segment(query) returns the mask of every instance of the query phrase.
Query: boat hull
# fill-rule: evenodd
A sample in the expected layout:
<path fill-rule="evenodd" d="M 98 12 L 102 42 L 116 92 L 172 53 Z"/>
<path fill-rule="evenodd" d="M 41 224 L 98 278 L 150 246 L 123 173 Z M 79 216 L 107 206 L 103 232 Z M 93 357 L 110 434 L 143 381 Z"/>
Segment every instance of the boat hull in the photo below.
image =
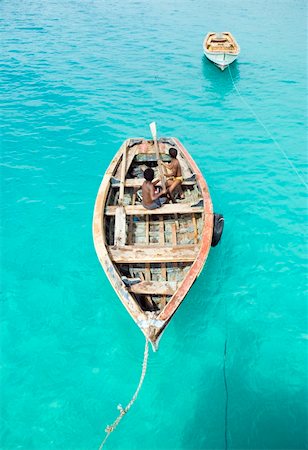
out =
<path fill-rule="evenodd" d="M 221 54 L 209 52 L 204 51 L 205 56 L 212 62 L 222 70 L 222 71 L 235 61 L 237 59 L 238 55 L 231 54 L 225 53 Z"/>
<path fill-rule="evenodd" d="M 233 36 L 230 32 L 225 32 L 219 33 L 211 32 L 206 35 L 203 44 L 203 50 L 206 57 L 218 67 L 223 70 L 231 64 L 236 60 L 240 52 L 240 48 L 238 44 Z"/>
<path fill-rule="evenodd" d="M 190 186 L 191 181 L 185 182 L 191 190 L 187 196 L 195 189 L 199 196 L 199 205 L 175 204 L 165 205 L 158 210 L 148 211 L 140 205 L 120 204 L 113 199 L 113 192 L 118 186 L 117 174 L 124 173 L 121 169 L 121 164 L 128 167 L 138 158 L 151 158 L 147 153 L 143 154 L 143 146 L 151 146 L 150 141 L 142 140 L 142 144 L 129 147 L 131 140 L 125 141 L 109 166 L 101 183 L 96 199 L 93 220 L 93 239 L 98 258 L 110 282 L 125 308 L 146 337 L 151 343 L 154 351 L 158 348 L 158 343 L 162 333 L 180 305 L 205 264 L 211 245 L 213 230 L 213 212 L 211 200 L 207 185 L 200 171 L 187 151 L 176 138 L 169 138 L 172 142 L 172 146 L 177 148 L 180 160 L 189 170 L 186 175 L 193 174 L 197 188 Z M 124 184 L 119 180 L 120 196 L 134 186 L 134 191 L 141 186 L 143 179 L 125 177 Z M 145 278 L 135 286 L 127 286 L 123 281 L 126 277 L 122 276 L 129 272 L 131 277 L 137 275 Z M 144 233 L 147 241 L 139 244 L 138 228 L 143 224 L 149 228 Z M 194 227 L 192 240 L 188 245 L 182 237 L 185 227 L 189 230 Z M 119 234 L 124 229 L 126 233 L 122 241 L 117 236 L 117 220 L 124 220 L 124 225 L 119 228 Z M 152 311 L 145 307 L 143 301 L 157 303 L 157 309 Z M 160 143 L 161 154 L 167 154 L 169 144 Z M 151 240 L 156 224 L 160 231 L 156 238 L 160 242 L 155 244 L 155 237 Z M 172 241 L 168 241 L 168 229 L 172 237 Z M 137 229 L 135 237 L 132 229 Z"/>

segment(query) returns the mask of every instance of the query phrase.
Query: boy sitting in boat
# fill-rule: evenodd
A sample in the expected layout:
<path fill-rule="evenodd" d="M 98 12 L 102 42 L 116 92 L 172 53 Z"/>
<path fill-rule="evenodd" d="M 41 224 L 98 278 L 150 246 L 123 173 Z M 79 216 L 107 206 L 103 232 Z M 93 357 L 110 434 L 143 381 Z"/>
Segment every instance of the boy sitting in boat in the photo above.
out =
<path fill-rule="evenodd" d="M 167 202 L 167 198 L 165 195 L 167 190 L 162 190 L 159 192 L 155 192 L 155 185 L 159 183 L 160 180 L 158 179 L 153 182 L 154 176 L 154 172 L 152 168 L 147 168 L 144 172 L 144 176 L 145 180 L 142 186 L 142 204 L 144 208 L 149 209 L 155 209 L 160 207 Z"/>
<path fill-rule="evenodd" d="M 185 198 L 183 191 L 180 185 L 183 181 L 182 172 L 180 164 L 177 158 L 177 149 L 173 148 L 169 148 L 169 154 L 172 160 L 168 163 L 162 163 L 165 168 L 166 184 L 167 188 L 167 192 L 170 196 L 174 203 L 174 199 L 172 193 L 177 187 L 179 192 L 181 200 Z"/>

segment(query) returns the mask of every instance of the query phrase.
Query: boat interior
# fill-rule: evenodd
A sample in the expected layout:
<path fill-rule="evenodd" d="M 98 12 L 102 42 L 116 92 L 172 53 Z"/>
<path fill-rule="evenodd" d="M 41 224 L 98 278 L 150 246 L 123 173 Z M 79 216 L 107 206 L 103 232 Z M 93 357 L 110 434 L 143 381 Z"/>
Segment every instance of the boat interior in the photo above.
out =
<path fill-rule="evenodd" d="M 219 52 L 223 52 L 234 53 L 238 51 L 238 46 L 235 41 L 235 40 L 231 34 L 232 33 L 224 32 L 222 33 L 210 33 L 207 38 L 206 43 L 206 47 L 208 51 Z"/>
<path fill-rule="evenodd" d="M 178 149 L 178 159 L 182 168 L 183 181 L 181 185 L 184 198 L 176 197 L 175 191 L 176 202 L 167 204 L 154 210 L 148 210 L 142 206 L 142 198 L 141 187 L 144 181 L 143 173 L 146 168 L 150 167 L 154 170 L 155 178 L 159 178 L 159 169 L 153 140 L 131 139 L 128 143 L 112 173 L 110 173 L 110 183 L 106 201 L 103 226 L 105 235 L 105 243 L 111 260 L 125 286 L 142 310 L 160 313 L 168 303 L 175 293 L 198 255 L 203 228 L 203 213 L 204 209 L 202 193 L 195 173 L 177 145 L 172 139 L 160 139 L 159 144 L 160 159 L 166 162 L 170 161 L 169 148 L 173 147 Z"/>

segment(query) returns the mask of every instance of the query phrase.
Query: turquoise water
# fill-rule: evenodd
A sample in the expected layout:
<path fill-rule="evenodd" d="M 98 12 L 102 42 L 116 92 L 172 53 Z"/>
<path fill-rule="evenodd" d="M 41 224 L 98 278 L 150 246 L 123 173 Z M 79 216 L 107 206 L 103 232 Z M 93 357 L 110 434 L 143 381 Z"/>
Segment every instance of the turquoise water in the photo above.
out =
<path fill-rule="evenodd" d="M 267 449 L 307 449 L 307 358 L 307 219 L 307 190 L 301 179 L 307 180 L 306 90 L 307 60 L 305 48 L 307 11 L 305 0 L 195 1 L 180 0 L 69 1 L 47 0 L 43 2 L 2 0 L 1 5 L 2 60 L 1 65 L 1 226 L 2 289 L 1 318 L 1 449 L 49 450 L 97 449 L 104 435 L 104 427 L 115 419 L 117 403 L 127 404 L 138 383 L 145 339 L 114 294 L 97 259 L 92 242 L 91 225 L 94 202 L 101 179 L 112 157 L 126 137 L 150 136 L 148 124 L 156 119 L 160 135 L 177 136 L 190 152 L 207 179 L 216 211 L 225 215 L 225 231 L 220 245 L 211 251 L 206 267 L 164 334 L 157 354 L 151 352 L 145 381 L 135 405 L 106 444 L 106 448 L 126 450 Z M 202 56 L 202 39 L 208 30 L 232 30 L 242 48 L 239 60 L 229 70 L 221 72 Z"/>

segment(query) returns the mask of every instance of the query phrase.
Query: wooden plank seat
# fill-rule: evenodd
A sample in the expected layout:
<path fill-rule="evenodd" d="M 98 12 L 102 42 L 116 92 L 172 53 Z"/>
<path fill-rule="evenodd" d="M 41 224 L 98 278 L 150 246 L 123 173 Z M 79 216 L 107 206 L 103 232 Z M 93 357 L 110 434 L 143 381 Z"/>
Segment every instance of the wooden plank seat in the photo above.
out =
<path fill-rule="evenodd" d="M 189 245 L 167 246 L 159 247 L 161 246 L 141 246 L 128 245 L 120 247 L 110 246 L 108 248 L 109 254 L 114 263 L 129 263 L 127 264 L 137 263 L 181 262 L 193 262 L 196 258 L 200 249 L 198 245 Z"/>
<path fill-rule="evenodd" d="M 144 180 L 143 178 L 134 178 L 130 179 L 126 179 L 125 182 L 125 187 L 137 188 L 141 188 Z M 197 183 L 195 182 L 197 181 L 187 181 L 183 180 L 183 183 L 182 181 L 181 186 L 192 186 Z M 120 181 L 115 181 L 111 183 L 111 186 L 114 188 L 119 188 L 120 186 Z M 157 184 L 160 185 L 160 183 Z"/>
<path fill-rule="evenodd" d="M 137 216 L 159 214 L 159 215 L 164 214 L 162 215 L 171 214 L 187 214 L 204 213 L 204 206 L 191 206 L 190 204 L 180 203 L 176 203 L 174 204 L 166 204 L 159 208 L 151 210 L 145 208 L 141 205 L 129 205 L 125 206 L 125 211 L 126 215 L 135 215 Z M 116 215 L 117 206 L 108 206 L 105 211 L 105 215 L 110 216 Z"/>
<path fill-rule="evenodd" d="M 151 295 L 173 295 L 176 291 L 178 287 L 178 283 L 176 282 L 146 281 L 141 282 L 128 287 L 129 291 L 136 294 Z"/>

